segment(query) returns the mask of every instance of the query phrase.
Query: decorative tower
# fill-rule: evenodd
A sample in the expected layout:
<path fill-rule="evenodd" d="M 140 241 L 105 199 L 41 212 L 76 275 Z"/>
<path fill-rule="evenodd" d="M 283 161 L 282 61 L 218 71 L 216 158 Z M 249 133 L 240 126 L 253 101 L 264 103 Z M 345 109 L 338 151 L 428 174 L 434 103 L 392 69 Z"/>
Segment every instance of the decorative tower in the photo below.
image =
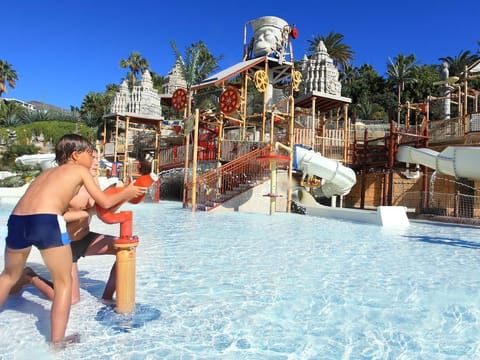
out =
<path fill-rule="evenodd" d="M 316 91 L 337 96 L 341 96 L 341 84 L 339 80 L 339 72 L 332 59 L 329 55 L 323 41 L 320 41 L 311 57 L 309 58 L 305 55 L 301 64 L 302 75 L 301 94 L 304 94 Z"/>
<path fill-rule="evenodd" d="M 139 85 L 134 85 L 130 92 L 126 80 L 123 81 L 112 103 L 110 113 L 131 113 L 156 118 L 162 118 L 162 114 L 160 100 L 160 96 L 155 88 L 153 88 L 153 84 L 150 72 L 145 70 Z"/>
<path fill-rule="evenodd" d="M 167 94 L 172 95 L 177 89 L 182 88 L 186 88 L 186 82 L 182 76 L 180 63 L 177 61 L 165 78 L 165 81 L 163 87 L 163 94 Z"/>

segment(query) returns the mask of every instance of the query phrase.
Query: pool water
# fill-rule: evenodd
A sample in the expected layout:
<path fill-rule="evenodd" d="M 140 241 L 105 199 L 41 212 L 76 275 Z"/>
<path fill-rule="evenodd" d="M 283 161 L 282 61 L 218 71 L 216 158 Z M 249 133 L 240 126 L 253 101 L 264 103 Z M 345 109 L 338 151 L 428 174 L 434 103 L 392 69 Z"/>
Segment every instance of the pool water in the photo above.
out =
<path fill-rule="evenodd" d="M 378 359 L 480 359 L 480 228 L 413 221 L 409 227 L 393 228 L 293 214 L 260 215 L 240 213 L 193 213 L 178 202 L 161 201 L 157 204 L 126 205 L 134 212 L 133 232 L 141 239 L 137 250 L 136 301 L 138 310 L 157 313 L 142 325 L 122 330 L 101 318 L 108 309 L 97 300 L 101 295 L 113 256 L 87 257 L 79 261 L 82 301 L 72 309 L 67 333 L 80 332 L 83 341 L 55 355 L 55 359 Z M 51 358 L 46 341 L 49 336 L 49 303 L 33 288 L 28 288 L 19 296 L 9 298 L 0 314 L 0 359 Z M 0 210 L 2 229 L 0 244 L 4 248 L 5 225 L 9 210 L 4 205 Z M 40 259 L 34 257 L 28 263 L 41 274 L 48 275 Z"/>

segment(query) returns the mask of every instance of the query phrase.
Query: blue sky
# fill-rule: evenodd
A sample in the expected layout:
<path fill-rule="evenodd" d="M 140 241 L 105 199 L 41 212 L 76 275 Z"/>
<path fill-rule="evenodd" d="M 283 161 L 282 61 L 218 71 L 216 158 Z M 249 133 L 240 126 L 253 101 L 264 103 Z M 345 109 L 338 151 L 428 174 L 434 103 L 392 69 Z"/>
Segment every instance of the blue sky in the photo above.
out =
<path fill-rule="evenodd" d="M 14 0 L 2 4 L 2 38 L 0 42 L 0 59 L 9 62 L 17 72 L 19 78 L 14 90 L 9 88 L 4 97 L 12 97 L 27 101 L 36 100 L 69 109 L 71 105 L 80 107 L 83 99 L 90 92 L 103 92 L 107 84 L 119 84 L 128 71 L 119 67 L 120 60 L 128 58 L 132 51 L 136 51 L 149 61 L 151 69 L 164 77 L 175 63 L 175 56 L 170 44 L 173 39 L 182 54 L 189 45 L 202 40 L 215 56 L 224 56 L 219 65 L 221 70 L 242 60 L 244 25 L 249 21 L 262 16 L 271 15 L 281 17 L 290 24 L 296 24 L 300 37 L 292 42 L 295 61 L 302 58 L 315 35 L 326 35 L 331 31 L 344 35 L 344 43 L 350 45 L 355 54 L 353 65 L 370 64 L 383 76 L 389 59 L 399 54 L 415 54 L 419 64 L 439 64 L 438 57 L 455 56 L 466 49 L 473 53 L 478 51 L 480 2 L 476 0 L 458 2 L 442 0 L 437 1 L 409 0 L 390 2 L 375 0 L 363 0 L 328 1 L 322 0 L 290 1 L 222 1 L 100 0 Z"/>

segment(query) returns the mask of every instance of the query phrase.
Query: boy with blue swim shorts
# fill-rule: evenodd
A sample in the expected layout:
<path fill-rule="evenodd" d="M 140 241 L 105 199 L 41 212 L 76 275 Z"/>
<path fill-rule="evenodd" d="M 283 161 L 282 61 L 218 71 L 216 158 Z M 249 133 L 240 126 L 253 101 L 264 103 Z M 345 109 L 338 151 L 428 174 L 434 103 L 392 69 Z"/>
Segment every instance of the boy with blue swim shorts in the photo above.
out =
<path fill-rule="evenodd" d="M 58 215 L 50 214 L 16 215 L 12 214 L 9 218 L 8 223 L 9 232 L 6 238 L 6 245 L 12 249 L 22 249 L 34 245 L 40 250 L 58 246 L 61 246 L 70 244 L 70 240 L 63 217 Z"/>
<path fill-rule="evenodd" d="M 5 246 L 5 260 L 4 269 L 0 275 L 0 307 L 3 305 L 11 289 L 21 276 L 31 249 L 32 245 L 38 248 L 49 271 L 54 285 L 54 296 L 51 309 L 51 327 L 50 339 L 53 348 L 58 349 L 71 342 L 78 342 L 78 334 L 65 338 L 71 304 L 72 281 L 71 277 L 72 257 L 71 248 L 68 239 L 62 237 L 62 231 L 60 226 L 63 222 L 58 220 L 68 208 L 69 203 L 83 185 L 96 203 L 105 208 L 110 208 L 120 203 L 145 194 L 146 188 L 129 185 L 122 191 L 109 195 L 105 194 L 94 180 L 89 171 L 93 157 L 94 146 L 85 138 L 76 134 L 66 134 L 58 141 L 55 147 L 56 161 L 60 166 L 48 169 L 40 173 L 29 186 L 12 211 L 8 223 L 8 233 Z"/>
<path fill-rule="evenodd" d="M 69 208 L 63 217 L 66 223 L 66 229 L 70 235 L 72 255 L 72 306 L 80 301 L 80 287 L 77 262 L 81 257 L 97 255 L 111 255 L 115 256 L 117 252 L 115 245 L 117 237 L 109 235 L 92 232 L 90 228 L 91 217 L 96 213 L 95 202 L 83 185 L 80 190 L 69 203 Z M 26 267 L 20 279 L 12 288 L 10 294 L 16 294 L 29 285 L 33 285 L 37 289 L 50 300 L 53 300 L 54 294 L 54 289 L 51 281 L 39 275 L 31 267 Z M 104 304 L 114 304 L 113 296 L 116 290 L 116 262 L 113 263 L 101 300 Z M 94 151 L 92 165 L 90 169 L 91 174 L 98 183 L 97 173 L 98 171 L 98 153 Z"/>

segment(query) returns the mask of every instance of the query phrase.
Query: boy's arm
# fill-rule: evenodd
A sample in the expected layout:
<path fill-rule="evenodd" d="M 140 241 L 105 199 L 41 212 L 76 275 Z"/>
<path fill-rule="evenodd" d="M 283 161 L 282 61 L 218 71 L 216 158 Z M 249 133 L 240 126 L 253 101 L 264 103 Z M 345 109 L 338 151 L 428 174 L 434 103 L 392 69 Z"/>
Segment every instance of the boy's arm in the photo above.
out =
<path fill-rule="evenodd" d="M 86 168 L 79 169 L 79 170 L 82 177 L 83 183 L 87 191 L 91 196 L 95 200 L 96 204 L 103 208 L 108 209 L 121 203 L 129 200 L 135 197 L 145 194 L 147 188 L 143 187 L 134 186 L 132 182 L 121 191 L 117 193 L 109 195 L 105 194 L 100 188 Z"/>
<path fill-rule="evenodd" d="M 89 210 L 90 209 L 77 209 L 79 210 L 68 209 L 64 214 L 64 219 L 66 223 L 68 223 L 88 218 L 91 216 Z"/>

